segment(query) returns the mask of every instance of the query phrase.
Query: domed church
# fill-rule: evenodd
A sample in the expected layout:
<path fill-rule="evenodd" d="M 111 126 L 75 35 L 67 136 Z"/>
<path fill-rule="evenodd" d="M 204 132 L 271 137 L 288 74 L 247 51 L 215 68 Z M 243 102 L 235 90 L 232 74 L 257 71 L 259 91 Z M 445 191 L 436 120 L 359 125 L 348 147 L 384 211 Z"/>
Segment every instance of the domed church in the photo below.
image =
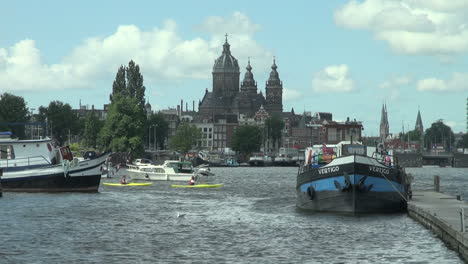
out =
<path fill-rule="evenodd" d="M 271 115 L 276 113 L 281 114 L 283 110 L 282 101 L 282 95 L 283 87 L 277 71 L 277 66 L 274 59 L 271 67 L 272 71 L 265 87 L 266 97 L 257 90 L 257 82 L 255 81 L 249 59 L 243 81 L 240 84 L 240 71 L 237 59 L 231 53 L 226 34 L 226 40 L 223 46 L 223 51 L 220 57 L 216 59 L 213 67 L 212 78 L 213 82 L 212 87 L 212 93 L 206 90 L 203 98 L 199 105 L 199 111 L 196 119 L 210 122 L 214 121 L 214 116 L 221 114 L 229 114 L 244 115 L 251 118 L 262 105 L 266 111 Z"/>

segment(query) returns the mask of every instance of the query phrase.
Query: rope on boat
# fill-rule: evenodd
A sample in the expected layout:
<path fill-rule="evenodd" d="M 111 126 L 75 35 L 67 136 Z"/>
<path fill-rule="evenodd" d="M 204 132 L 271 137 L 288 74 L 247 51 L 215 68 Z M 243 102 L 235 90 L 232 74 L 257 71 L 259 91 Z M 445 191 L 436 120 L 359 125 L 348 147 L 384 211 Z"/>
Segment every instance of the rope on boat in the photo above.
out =
<path fill-rule="evenodd" d="M 407 202 L 408 202 L 408 199 L 405 197 L 404 196 L 393 184 L 381 171 L 380 173 L 390 184 L 403 199 Z"/>

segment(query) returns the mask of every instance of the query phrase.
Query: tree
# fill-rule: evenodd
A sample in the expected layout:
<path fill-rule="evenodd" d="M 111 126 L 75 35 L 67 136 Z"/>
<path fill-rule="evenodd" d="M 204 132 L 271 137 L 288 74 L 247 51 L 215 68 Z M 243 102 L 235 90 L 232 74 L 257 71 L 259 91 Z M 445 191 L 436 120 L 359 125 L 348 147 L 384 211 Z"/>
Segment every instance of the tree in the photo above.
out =
<path fill-rule="evenodd" d="M 277 115 L 274 115 L 270 117 L 265 121 L 265 133 L 266 131 L 265 139 L 269 139 L 271 140 L 273 144 L 273 148 L 277 148 L 275 147 L 279 145 L 281 139 L 282 133 L 282 131 L 284 127 L 284 123 L 282 119 Z"/>
<path fill-rule="evenodd" d="M 51 101 L 48 107 L 39 106 L 39 113 L 38 117 L 39 121 L 43 122 L 47 121 L 51 131 L 49 131 L 54 139 L 61 145 L 65 143 L 69 139 L 69 135 L 73 134 L 74 135 L 78 134 L 80 130 L 78 118 L 73 112 L 71 106 L 60 101 Z"/>
<path fill-rule="evenodd" d="M 450 149 L 453 144 L 455 140 L 455 138 L 451 128 L 443 123 L 443 120 L 438 120 L 438 121 L 432 124 L 430 128 L 426 129 L 425 134 L 424 141 L 425 139 L 425 146 L 429 148 L 429 149 L 432 148 L 433 144 L 441 144 L 443 145 L 445 149 Z"/>
<path fill-rule="evenodd" d="M 188 124 L 189 123 L 184 123 L 178 127 L 175 135 L 171 138 L 170 143 L 170 148 L 179 152 L 184 153 L 188 152 L 197 142 L 201 137 L 201 132 L 196 126 Z"/>
<path fill-rule="evenodd" d="M 460 148 L 464 148 L 462 149 L 468 148 L 468 133 L 464 134 L 459 142 L 458 141 L 457 147 Z"/>
<path fill-rule="evenodd" d="M 144 143 L 143 139 L 145 123 L 141 116 L 145 117 L 143 110 L 138 105 L 136 98 L 119 96 L 115 98 L 113 103 L 109 105 L 108 115 L 105 123 L 99 134 L 98 143 L 103 150 L 117 152 L 128 152 L 133 156 L 139 156 L 143 154 L 144 150 Z"/>
<path fill-rule="evenodd" d="M 247 156 L 251 154 L 252 152 L 259 151 L 262 144 L 262 133 L 261 129 L 255 126 L 247 125 L 243 125 L 238 127 L 235 131 L 233 135 L 232 142 L 232 146 L 233 150 L 240 152 L 242 155 Z"/>
<path fill-rule="evenodd" d="M 29 111 L 24 100 L 24 98 L 7 93 L 5 93 L 0 96 L 0 122 L 11 123 L 24 123 L 29 121 Z M 14 125 L 14 126 L 7 125 L 9 126 L 2 126 L 1 129 L 8 129 L 16 136 L 21 139 L 25 137 L 25 129 L 24 125 L 18 126 Z"/>
<path fill-rule="evenodd" d="M 84 132 L 83 137 L 84 145 L 88 147 L 96 148 L 97 144 L 97 139 L 100 131 L 102 127 L 102 123 L 101 122 L 96 115 L 94 108 L 87 116 L 84 121 Z"/>
<path fill-rule="evenodd" d="M 168 135 L 169 129 L 169 123 L 165 120 L 163 115 L 160 113 L 156 113 L 158 114 L 151 114 L 148 119 L 147 132 L 148 130 L 148 142 L 154 142 L 154 136 L 156 136 L 156 144 L 155 148 L 158 149 L 158 146 L 163 149 L 165 141 Z"/>
<path fill-rule="evenodd" d="M 140 72 L 140 67 L 130 60 L 128 67 L 120 66 L 116 74 L 116 77 L 113 83 L 108 114 L 105 124 L 99 135 L 98 143 L 104 150 L 120 152 L 130 152 L 132 156 L 138 156 L 143 154 L 144 150 L 144 138 L 147 126 L 146 111 L 144 104 L 145 87 L 143 84 L 143 77 Z"/>

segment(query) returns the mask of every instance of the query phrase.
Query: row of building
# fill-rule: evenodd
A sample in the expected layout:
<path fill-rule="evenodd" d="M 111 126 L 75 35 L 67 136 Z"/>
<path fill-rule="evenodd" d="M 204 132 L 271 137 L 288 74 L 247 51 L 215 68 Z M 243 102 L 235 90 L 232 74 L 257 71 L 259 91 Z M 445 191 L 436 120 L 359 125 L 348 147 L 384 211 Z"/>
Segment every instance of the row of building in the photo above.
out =
<path fill-rule="evenodd" d="M 279 145 L 274 145 L 267 140 L 263 147 L 264 152 L 270 152 L 279 147 L 298 148 L 304 148 L 312 144 L 331 143 L 336 143 L 343 140 L 361 140 L 362 122 L 348 119 L 344 122 L 333 121 L 332 114 L 320 112 L 314 114 L 307 112 L 296 114 L 293 108 L 290 112 L 283 111 L 283 83 L 279 76 L 278 67 L 274 58 L 268 80 L 265 83 L 265 95 L 259 90 L 253 72 L 253 68 L 249 58 L 243 80 L 240 82 L 240 70 L 238 61 L 231 53 L 230 46 L 226 36 L 221 55 L 215 60 L 212 72 L 212 90 L 205 89 L 202 99 L 198 102 L 198 111 L 196 111 L 194 100 L 190 110 L 188 103 L 181 100 L 180 104 L 173 108 L 165 109 L 159 111 L 169 123 L 169 138 L 175 134 L 178 126 L 184 122 L 189 122 L 198 127 L 202 133 L 202 137 L 197 144 L 199 149 L 223 151 L 232 147 L 232 139 L 235 129 L 241 125 L 254 125 L 263 128 L 267 119 L 273 115 L 280 117 L 285 124 Z M 107 106 L 100 110 L 84 106 L 80 104 L 79 109 L 74 110 L 78 116 L 85 117 L 88 111 L 94 110 L 100 119 L 106 119 Z M 152 113 L 151 105 L 147 102 L 146 107 L 147 113 Z"/>

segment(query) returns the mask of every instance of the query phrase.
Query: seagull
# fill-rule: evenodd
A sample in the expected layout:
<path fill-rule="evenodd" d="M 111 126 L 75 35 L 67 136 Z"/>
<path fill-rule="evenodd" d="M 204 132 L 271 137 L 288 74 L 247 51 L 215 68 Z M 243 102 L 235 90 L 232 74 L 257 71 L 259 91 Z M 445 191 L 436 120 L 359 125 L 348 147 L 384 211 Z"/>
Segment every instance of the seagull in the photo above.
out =
<path fill-rule="evenodd" d="M 181 218 L 185 217 L 185 214 L 180 214 L 178 211 L 177 214 L 177 218 Z"/>

